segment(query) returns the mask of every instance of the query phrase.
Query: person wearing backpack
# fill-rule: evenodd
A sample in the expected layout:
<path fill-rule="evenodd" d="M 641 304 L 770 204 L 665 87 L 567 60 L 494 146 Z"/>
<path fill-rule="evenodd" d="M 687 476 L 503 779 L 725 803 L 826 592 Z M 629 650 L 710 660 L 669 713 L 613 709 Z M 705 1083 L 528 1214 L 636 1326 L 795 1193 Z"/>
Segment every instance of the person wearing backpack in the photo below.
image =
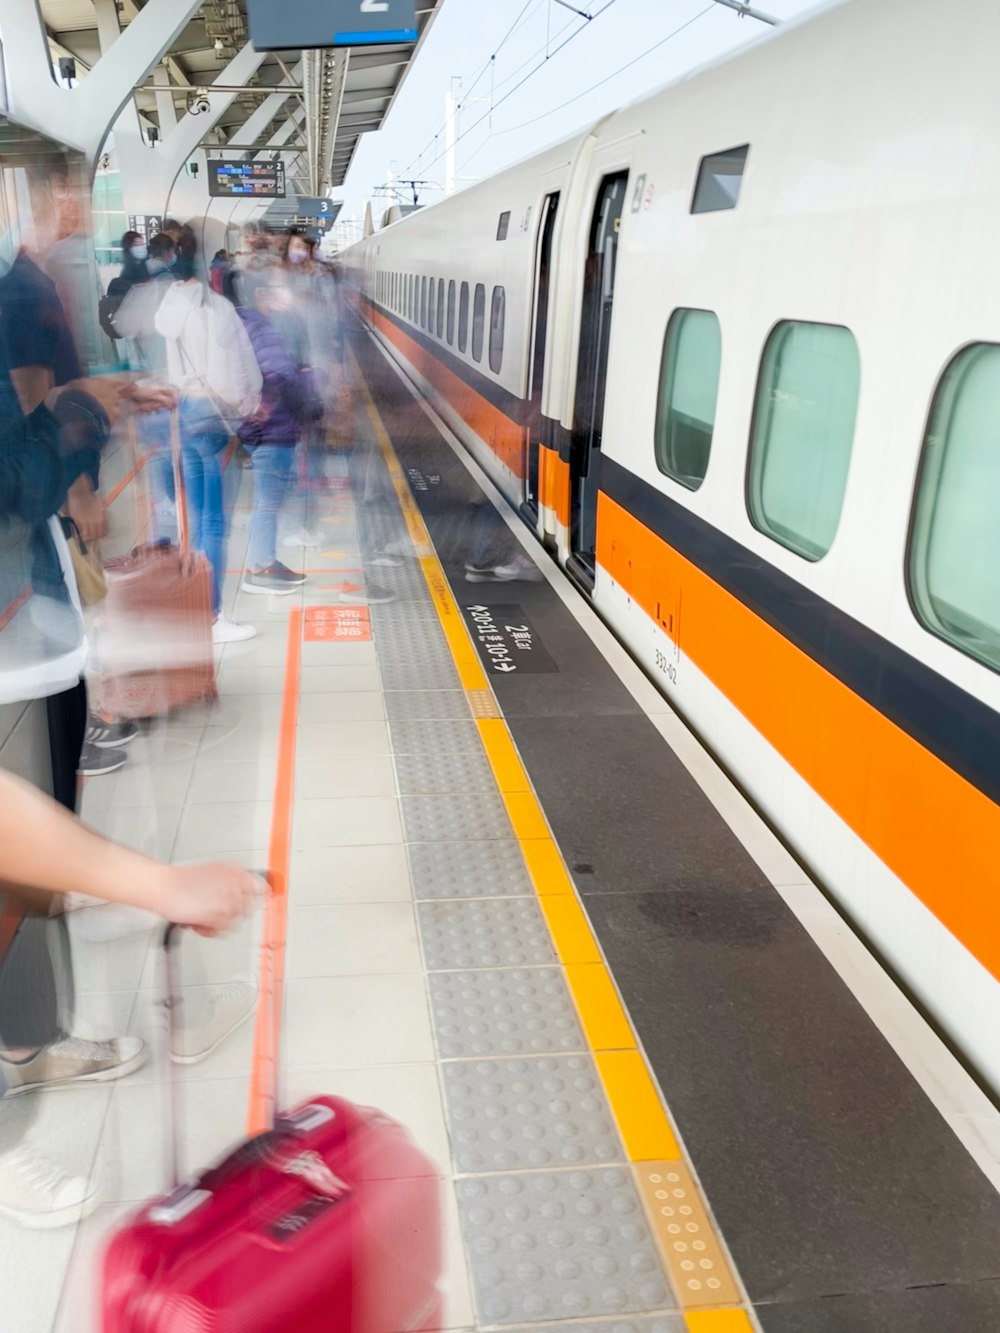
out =
<path fill-rule="evenodd" d="M 112 279 L 108 286 L 107 293 L 99 302 L 98 315 L 102 329 L 111 340 L 117 341 L 123 336 L 116 324 L 116 317 L 125 299 L 133 287 L 148 280 L 150 276 L 147 266 L 148 248 L 142 236 L 137 232 L 129 230 L 123 235 L 121 243 L 123 262 L 119 275 Z"/>
<path fill-rule="evenodd" d="M 253 626 L 234 622 L 222 611 L 221 596 L 225 565 L 226 529 L 220 456 L 239 423 L 257 411 L 263 381 L 247 334 L 232 304 L 209 288 L 196 272 L 197 244 L 193 228 L 185 226 L 177 243 L 177 272 L 182 277 L 167 290 L 155 313 L 154 326 L 165 341 L 166 379 L 179 390 L 180 431 L 193 546 L 207 555 L 213 570 L 213 638 L 218 644 L 249 639 L 257 633 Z M 150 421 L 145 438 L 165 449 L 169 443 L 169 418 L 161 414 Z"/>

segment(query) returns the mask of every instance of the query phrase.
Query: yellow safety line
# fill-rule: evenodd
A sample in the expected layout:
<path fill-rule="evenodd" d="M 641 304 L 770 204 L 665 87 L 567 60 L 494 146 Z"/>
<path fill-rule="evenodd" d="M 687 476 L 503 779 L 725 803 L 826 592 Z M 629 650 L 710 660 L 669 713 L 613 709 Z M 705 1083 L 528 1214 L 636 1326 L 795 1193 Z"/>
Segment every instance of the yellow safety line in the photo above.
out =
<path fill-rule="evenodd" d="M 476 722 L 493 773 L 513 827 L 637 1183 L 690 1333 L 752 1333 L 753 1328 L 719 1238 L 672 1126 L 658 1088 L 637 1045 L 635 1034 L 504 718 L 478 717 Z M 464 690 L 480 692 L 491 688 L 380 414 L 353 355 L 352 367 L 436 610 Z"/>

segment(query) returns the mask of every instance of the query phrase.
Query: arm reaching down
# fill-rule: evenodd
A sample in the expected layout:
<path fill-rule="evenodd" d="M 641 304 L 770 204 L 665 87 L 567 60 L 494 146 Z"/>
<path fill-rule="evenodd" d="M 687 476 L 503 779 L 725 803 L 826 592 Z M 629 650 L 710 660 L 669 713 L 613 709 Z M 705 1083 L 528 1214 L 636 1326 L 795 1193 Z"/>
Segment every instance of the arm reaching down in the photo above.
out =
<path fill-rule="evenodd" d="M 36 789 L 6 773 L 0 771 L 0 884 L 63 894 L 73 892 L 138 907 L 207 935 L 219 934 L 238 922 L 251 908 L 264 887 L 258 877 L 240 867 L 226 864 L 167 866 L 102 838 Z"/>

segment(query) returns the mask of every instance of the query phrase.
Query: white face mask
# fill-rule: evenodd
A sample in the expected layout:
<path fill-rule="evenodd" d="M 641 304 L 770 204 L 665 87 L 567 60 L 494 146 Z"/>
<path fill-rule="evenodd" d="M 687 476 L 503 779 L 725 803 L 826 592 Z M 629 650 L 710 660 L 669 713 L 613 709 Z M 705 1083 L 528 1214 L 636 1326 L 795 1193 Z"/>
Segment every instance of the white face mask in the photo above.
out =
<path fill-rule="evenodd" d="M 148 248 L 145 244 L 132 245 L 130 252 L 133 258 L 137 261 L 144 261 L 148 255 Z"/>
<path fill-rule="evenodd" d="M 294 264 L 300 264 L 305 262 L 309 257 L 308 252 L 297 250 L 293 251 L 289 249 L 288 256 L 289 261 Z"/>

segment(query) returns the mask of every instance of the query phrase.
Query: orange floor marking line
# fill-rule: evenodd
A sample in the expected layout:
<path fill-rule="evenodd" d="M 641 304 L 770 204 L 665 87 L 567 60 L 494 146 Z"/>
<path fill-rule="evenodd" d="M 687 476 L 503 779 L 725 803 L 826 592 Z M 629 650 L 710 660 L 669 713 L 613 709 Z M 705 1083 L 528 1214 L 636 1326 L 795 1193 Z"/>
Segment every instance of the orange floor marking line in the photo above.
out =
<path fill-rule="evenodd" d="M 301 651 L 303 624 L 302 608 L 291 608 L 289 620 L 284 684 L 267 869 L 271 885 L 265 911 L 259 997 L 255 1023 L 247 1129 L 249 1134 L 257 1134 L 270 1127 L 274 1111 L 273 1098 L 279 1054 L 278 1045 L 281 1026 L 281 1006 L 287 919 L 287 902 L 290 867 L 297 723 L 299 708 Z"/>
<path fill-rule="evenodd" d="M 611 1049 L 635 1049 L 635 1037 L 609 973 L 603 963 L 586 963 L 567 966 L 564 969 L 589 1045 L 594 1052 Z"/>
<path fill-rule="evenodd" d="M 147 460 L 145 456 L 137 461 L 101 501 L 106 510 L 124 491 L 136 478 L 146 465 Z"/>
<path fill-rule="evenodd" d="M 547 923 L 559 957 L 564 965 L 596 963 L 602 962 L 602 956 L 584 911 L 576 894 L 559 894 L 539 895 L 539 905 Z"/>
<path fill-rule="evenodd" d="M 753 1327 L 747 1314 L 741 1308 L 688 1312 L 685 1316 L 688 1333 L 753 1333 Z"/>
<path fill-rule="evenodd" d="M 521 842 L 521 850 L 536 891 L 540 897 L 552 895 L 575 895 L 575 888 L 570 878 L 556 843 L 549 837 L 536 839 L 526 839 Z"/>
<path fill-rule="evenodd" d="M 615 1050 L 595 1053 L 595 1060 L 630 1160 L 635 1162 L 681 1159 L 681 1151 L 663 1106 L 663 1101 L 639 1050 Z"/>

